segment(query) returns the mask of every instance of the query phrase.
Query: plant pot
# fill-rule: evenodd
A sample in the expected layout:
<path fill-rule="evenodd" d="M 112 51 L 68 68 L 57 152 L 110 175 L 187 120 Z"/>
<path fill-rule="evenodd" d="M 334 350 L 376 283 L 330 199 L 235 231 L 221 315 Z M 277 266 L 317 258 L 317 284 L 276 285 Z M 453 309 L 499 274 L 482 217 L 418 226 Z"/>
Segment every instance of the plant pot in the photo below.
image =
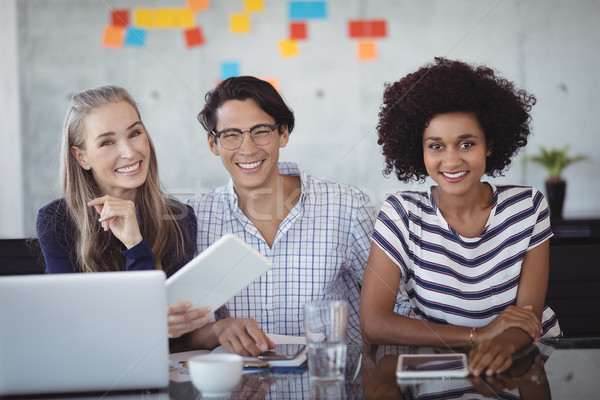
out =
<path fill-rule="evenodd" d="M 546 181 L 545 183 L 547 198 L 550 210 L 550 215 L 551 219 L 556 220 L 562 220 L 563 208 L 566 190 L 566 181 L 562 180 L 554 180 L 552 181 Z"/>

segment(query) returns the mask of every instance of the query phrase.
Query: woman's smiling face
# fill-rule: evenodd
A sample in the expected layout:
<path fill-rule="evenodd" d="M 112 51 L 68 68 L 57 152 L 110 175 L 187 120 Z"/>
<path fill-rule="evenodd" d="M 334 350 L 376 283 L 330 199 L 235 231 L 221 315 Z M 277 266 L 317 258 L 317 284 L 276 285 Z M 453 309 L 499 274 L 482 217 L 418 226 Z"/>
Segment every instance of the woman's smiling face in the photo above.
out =
<path fill-rule="evenodd" d="M 470 193 L 479 183 L 486 170 L 486 157 L 491 153 L 486 141 L 485 135 L 474 113 L 453 112 L 436 115 L 430 120 L 423 133 L 423 152 L 425 166 L 428 174 L 438 185 L 440 190 L 447 194 L 460 196 Z"/>
<path fill-rule="evenodd" d="M 111 195 L 121 198 L 133 199 L 139 187 L 146 181 L 150 157 L 150 144 L 145 128 L 133 106 L 126 102 L 107 104 L 95 110 L 86 117 L 84 122 L 85 148 L 81 149 L 73 146 L 71 152 L 83 169 L 91 170 L 96 183 L 103 195 Z"/>

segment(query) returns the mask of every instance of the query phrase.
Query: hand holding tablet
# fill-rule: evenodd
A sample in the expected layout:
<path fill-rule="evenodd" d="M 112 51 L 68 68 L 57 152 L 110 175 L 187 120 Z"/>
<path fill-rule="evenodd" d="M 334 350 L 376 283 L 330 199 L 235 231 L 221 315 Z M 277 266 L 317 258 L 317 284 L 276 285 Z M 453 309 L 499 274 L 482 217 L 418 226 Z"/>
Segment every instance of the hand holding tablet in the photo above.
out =
<path fill-rule="evenodd" d="M 212 311 L 216 311 L 230 299 L 271 268 L 271 262 L 234 234 L 226 234 L 193 259 L 174 274 L 166 281 L 168 304 L 189 301 L 193 303 L 193 308 L 202 307 L 209 307 Z"/>

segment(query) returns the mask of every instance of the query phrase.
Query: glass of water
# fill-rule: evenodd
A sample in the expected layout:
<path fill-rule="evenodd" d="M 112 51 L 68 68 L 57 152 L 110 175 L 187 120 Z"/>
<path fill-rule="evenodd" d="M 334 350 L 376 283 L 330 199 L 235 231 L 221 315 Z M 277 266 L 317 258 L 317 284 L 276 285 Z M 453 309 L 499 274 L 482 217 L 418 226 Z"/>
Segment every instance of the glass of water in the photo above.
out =
<path fill-rule="evenodd" d="M 346 302 L 342 300 L 321 300 L 305 303 L 304 310 L 305 331 L 308 347 L 308 361 L 309 375 L 311 379 L 326 380 L 343 380 L 345 372 L 347 347 L 346 342 L 347 320 L 348 307 Z"/>

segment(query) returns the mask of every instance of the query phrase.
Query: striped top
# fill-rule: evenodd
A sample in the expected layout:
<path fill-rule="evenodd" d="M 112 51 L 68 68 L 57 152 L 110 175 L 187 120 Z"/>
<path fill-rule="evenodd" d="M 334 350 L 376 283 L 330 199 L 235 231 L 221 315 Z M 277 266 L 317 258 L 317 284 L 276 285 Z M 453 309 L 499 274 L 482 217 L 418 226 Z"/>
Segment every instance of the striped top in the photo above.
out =
<path fill-rule="evenodd" d="M 412 310 L 418 317 L 432 322 L 466 326 L 484 326 L 509 305 L 515 305 L 521 268 L 526 252 L 552 237 L 547 202 L 541 193 L 533 187 L 508 185 L 498 186 L 490 184 L 494 193 L 492 209 L 484 229 L 480 236 L 472 238 L 463 237 L 450 227 L 437 207 L 431 192 L 399 192 L 389 197 L 383 205 L 372 238 L 401 270 L 402 278 L 410 299 Z M 557 337 L 561 335 L 556 314 L 546 306 L 542 318 L 543 338 Z"/>

